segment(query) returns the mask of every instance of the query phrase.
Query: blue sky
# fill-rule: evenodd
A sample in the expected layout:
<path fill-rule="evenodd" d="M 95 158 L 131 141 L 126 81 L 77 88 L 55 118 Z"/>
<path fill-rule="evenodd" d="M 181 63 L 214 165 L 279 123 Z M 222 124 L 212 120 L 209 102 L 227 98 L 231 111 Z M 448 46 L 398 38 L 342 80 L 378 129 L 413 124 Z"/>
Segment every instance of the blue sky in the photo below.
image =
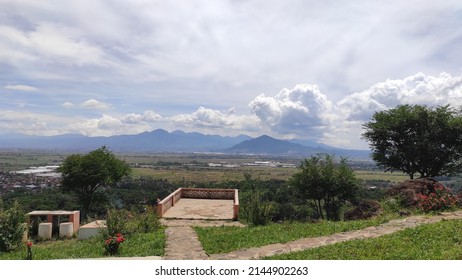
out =
<path fill-rule="evenodd" d="M 416 104 L 462 106 L 462 2 L 456 0 L 428 1 L 424 0 L 396 1 L 274 1 L 270 0 L 162 1 L 110 1 L 88 0 L 70 1 L 0 0 L 0 134 L 17 133 L 48 135 L 78 133 L 90 136 L 131 134 L 158 129 L 196 131 L 209 134 L 258 136 L 266 134 L 279 138 L 309 139 L 339 147 L 366 148 L 367 144 L 361 137 L 361 125 L 369 120 L 374 112 L 407 103 Z"/>

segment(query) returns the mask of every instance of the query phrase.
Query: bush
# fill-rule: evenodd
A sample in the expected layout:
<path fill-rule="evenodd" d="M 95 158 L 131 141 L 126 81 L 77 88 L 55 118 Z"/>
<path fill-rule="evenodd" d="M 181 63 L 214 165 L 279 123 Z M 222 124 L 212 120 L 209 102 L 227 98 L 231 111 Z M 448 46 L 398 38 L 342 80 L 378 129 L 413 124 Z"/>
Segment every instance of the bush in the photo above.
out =
<path fill-rule="evenodd" d="M 129 234 L 128 225 L 127 227 L 128 221 L 128 212 L 125 210 L 112 209 L 108 209 L 107 213 L 106 224 L 107 228 L 103 230 L 102 234 L 106 237 L 111 236 L 115 236 L 118 234 L 125 234 L 123 235 Z"/>
<path fill-rule="evenodd" d="M 145 233 L 151 232 L 157 230 L 161 225 L 161 224 L 153 207 L 149 207 L 145 213 L 141 213 L 137 214 L 134 216 L 134 220 L 136 227 L 136 231 L 140 232 Z"/>
<path fill-rule="evenodd" d="M 259 192 L 255 192 L 248 197 L 243 199 L 243 207 L 241 217 L 246 220 L 248 224 L 253 225 L 265 225 L 270 222 L 271 212 L 271 207 L 270 203 L 263 201 Z"/>
<path fill-rule="evenodd" d="M 423 211 L 427 212 L 448 210 L 455 207 L 457 203 L 457 199 L 451 192 L 449 189 L 443 186 L 436 186 L 434 192 L 426 194 L 417 194 L 418 203 L 419 207 L 421 207 Z"/>
<path fill-rule="evenodd" d="M 379 202 L 378 202 L 374 200 L 365 200 L 360 202 L 359 201 L 358 205 L 354 208 L 346 212 L 345 211 L 344 218 L 346 220 L 361 220 L 368 219 L 375 216 L 379 215 L 383 210 L 383 209 Z"/>
<path fill-rule="evenodd" d="M 21 244 L 24 233 L 26 229 L 25 220 L 25 215 L 20 207 L 19 203 L 15 202 L 11 208 L 5 211 L 0 211 L 0 251 L 6 252 L 11 250 L 17 247 Z"/>

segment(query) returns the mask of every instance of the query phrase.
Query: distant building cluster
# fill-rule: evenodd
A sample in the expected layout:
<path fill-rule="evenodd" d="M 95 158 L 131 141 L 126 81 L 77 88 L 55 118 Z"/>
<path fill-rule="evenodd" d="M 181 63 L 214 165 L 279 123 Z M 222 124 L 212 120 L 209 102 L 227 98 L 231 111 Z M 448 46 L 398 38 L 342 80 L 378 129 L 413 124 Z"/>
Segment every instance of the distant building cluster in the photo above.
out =
<path fill-rule="evenodd" d="M 5 172 L 0 173 L 0 191 L 5 192 L 20 188 L 33 189 L 37 189 L 50 188 L 55 187 L 60 184 L 61 180 L 61 174 L 57 172 L 58 166 L 42 166 L 38 167 L 31 167 L 27 169 L 18 171 Z"/>

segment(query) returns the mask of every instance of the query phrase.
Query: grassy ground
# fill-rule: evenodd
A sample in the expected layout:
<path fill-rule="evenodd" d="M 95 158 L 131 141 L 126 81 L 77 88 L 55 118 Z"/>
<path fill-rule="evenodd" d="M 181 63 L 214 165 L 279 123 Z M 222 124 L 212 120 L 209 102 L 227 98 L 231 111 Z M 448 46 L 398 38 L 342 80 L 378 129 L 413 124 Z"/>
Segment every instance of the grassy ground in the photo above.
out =
<path fill-rule="evenodd" d="M 292 176 L 297 170 L 293 168 L 250 167 L 242 168 L 201 168 L 189 169 L 178 167 L 171 167 L 165 168 L 133 168 L 132 176 L 136 177 L 145 176 L 160 179 L 164 179 L 173 182 L 183 181 L 200 183 L 213 182 L 240 181 L 245 179 L 244 174 L 247 172 L 252 174 L 252 178 L 264 180 L 277 179 L 286 180 Z"/>
<path fill-rule="evenodd" d="M 225 253 L 244 248 L 257 247 L 275 243 L 284 243 L 302 238 L 320 236 L 364 228 L 386 222 L 389 218 L 382 217 L 374 219 L 359 221 L 337 222 L 305 223 L 300 223 L 296 222 L 281 224 L 271 224 L 266 226 L 250 227 L 245 228 L 237 227 L 209 227 L 205 228 L 197 227 L 195 229 L 206 253 L 210 254 Z"/>
<path fill-rule="evenodd" d="M 306 260 L 462 260 L 462 220 L 451 220 L 433 224 L 423 225 L 416 228 L 409 228 L 397 233 L 376 238 L 371 239 L 350 241 L 321 247 L 303 251 L 274 256 L 267 259 L 290 260 L 295 260 L 299 259 Z"/>
<path fill-rule="evenodd" d="M 394 172 L 394 173 L 379 171 L 373 171 L 357 170 L 356 169 L 355 174 L 358 179 L 365 180 L 376 180 L 389 181 L 395 183 L 402 182 L 409 179 L 409 175 L 399 172 Z"/>
<path fill-rule="evenodd" d="M 104 239 L 95 237 L 87 240 L 67 239 L 35 243 L 32 248 L 33 252 L 33 259 L 40 260 L 63 259 L 76 259 L 99 258 L 105 257 Z M 164 254 L 165 238 L 164 228 L 161 228 L 155 232 L 149 233 L 139 233 L 126 237 L 126 241 L 120 245 L 120 257 L 128 257 L 161 256 Z M 26 245 L 14 251 L 6 253 L 0 252 L 0 260 L 18 260 L 25 259 L 26 253 Z"/>

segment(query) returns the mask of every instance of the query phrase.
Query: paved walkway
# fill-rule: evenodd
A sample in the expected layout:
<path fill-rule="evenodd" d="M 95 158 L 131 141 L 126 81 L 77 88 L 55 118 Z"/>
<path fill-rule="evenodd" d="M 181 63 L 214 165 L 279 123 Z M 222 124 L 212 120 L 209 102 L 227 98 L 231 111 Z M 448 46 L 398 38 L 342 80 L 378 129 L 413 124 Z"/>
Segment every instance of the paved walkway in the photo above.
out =
<path fill-rule="evenodd" d="M 258 259 L 269 256 L 303 250 L 350 240 L 378 237 L 386 234 L 390 234 L 408 228 L 412 228 L 424 224 L 439 222 L 444 219 L 462 219 L 462 211 L 443 213 L 437 216 L 412 216 L 405 218 L 391 221 L 377 226 L 365 228 L 360 230 L 339 233 L 328 236 L 301 239 L 285 243 L 273 244 L 261 247 L 243 249 L 232 252 L 221 254 L 213 254 L 207 257 L 202 247 L 192 226 L 230 226 L 232 225 L 243 226 L 237 222 L 214 221 L 174 220 L 164 220 L 163 223 L 168 226 L 166 233 L 167 237 L 165 254 L 164 259 L 183 259 L 194 260 L 203 259 L 226 260 L 241 260 Z"/>
<path fill-rule="evenodd" d="M 162 224 L 167 226 L 166 233 L 166 245 L 164 259 L 169 260 L 203 260 L 209 258 L 203 249 L 192 226 L 199 226 L 203 227 L 212 226 L 243 226 L 241 223 L 233 221 L 187 220 L 171 220 L 161 219 Z"/>

